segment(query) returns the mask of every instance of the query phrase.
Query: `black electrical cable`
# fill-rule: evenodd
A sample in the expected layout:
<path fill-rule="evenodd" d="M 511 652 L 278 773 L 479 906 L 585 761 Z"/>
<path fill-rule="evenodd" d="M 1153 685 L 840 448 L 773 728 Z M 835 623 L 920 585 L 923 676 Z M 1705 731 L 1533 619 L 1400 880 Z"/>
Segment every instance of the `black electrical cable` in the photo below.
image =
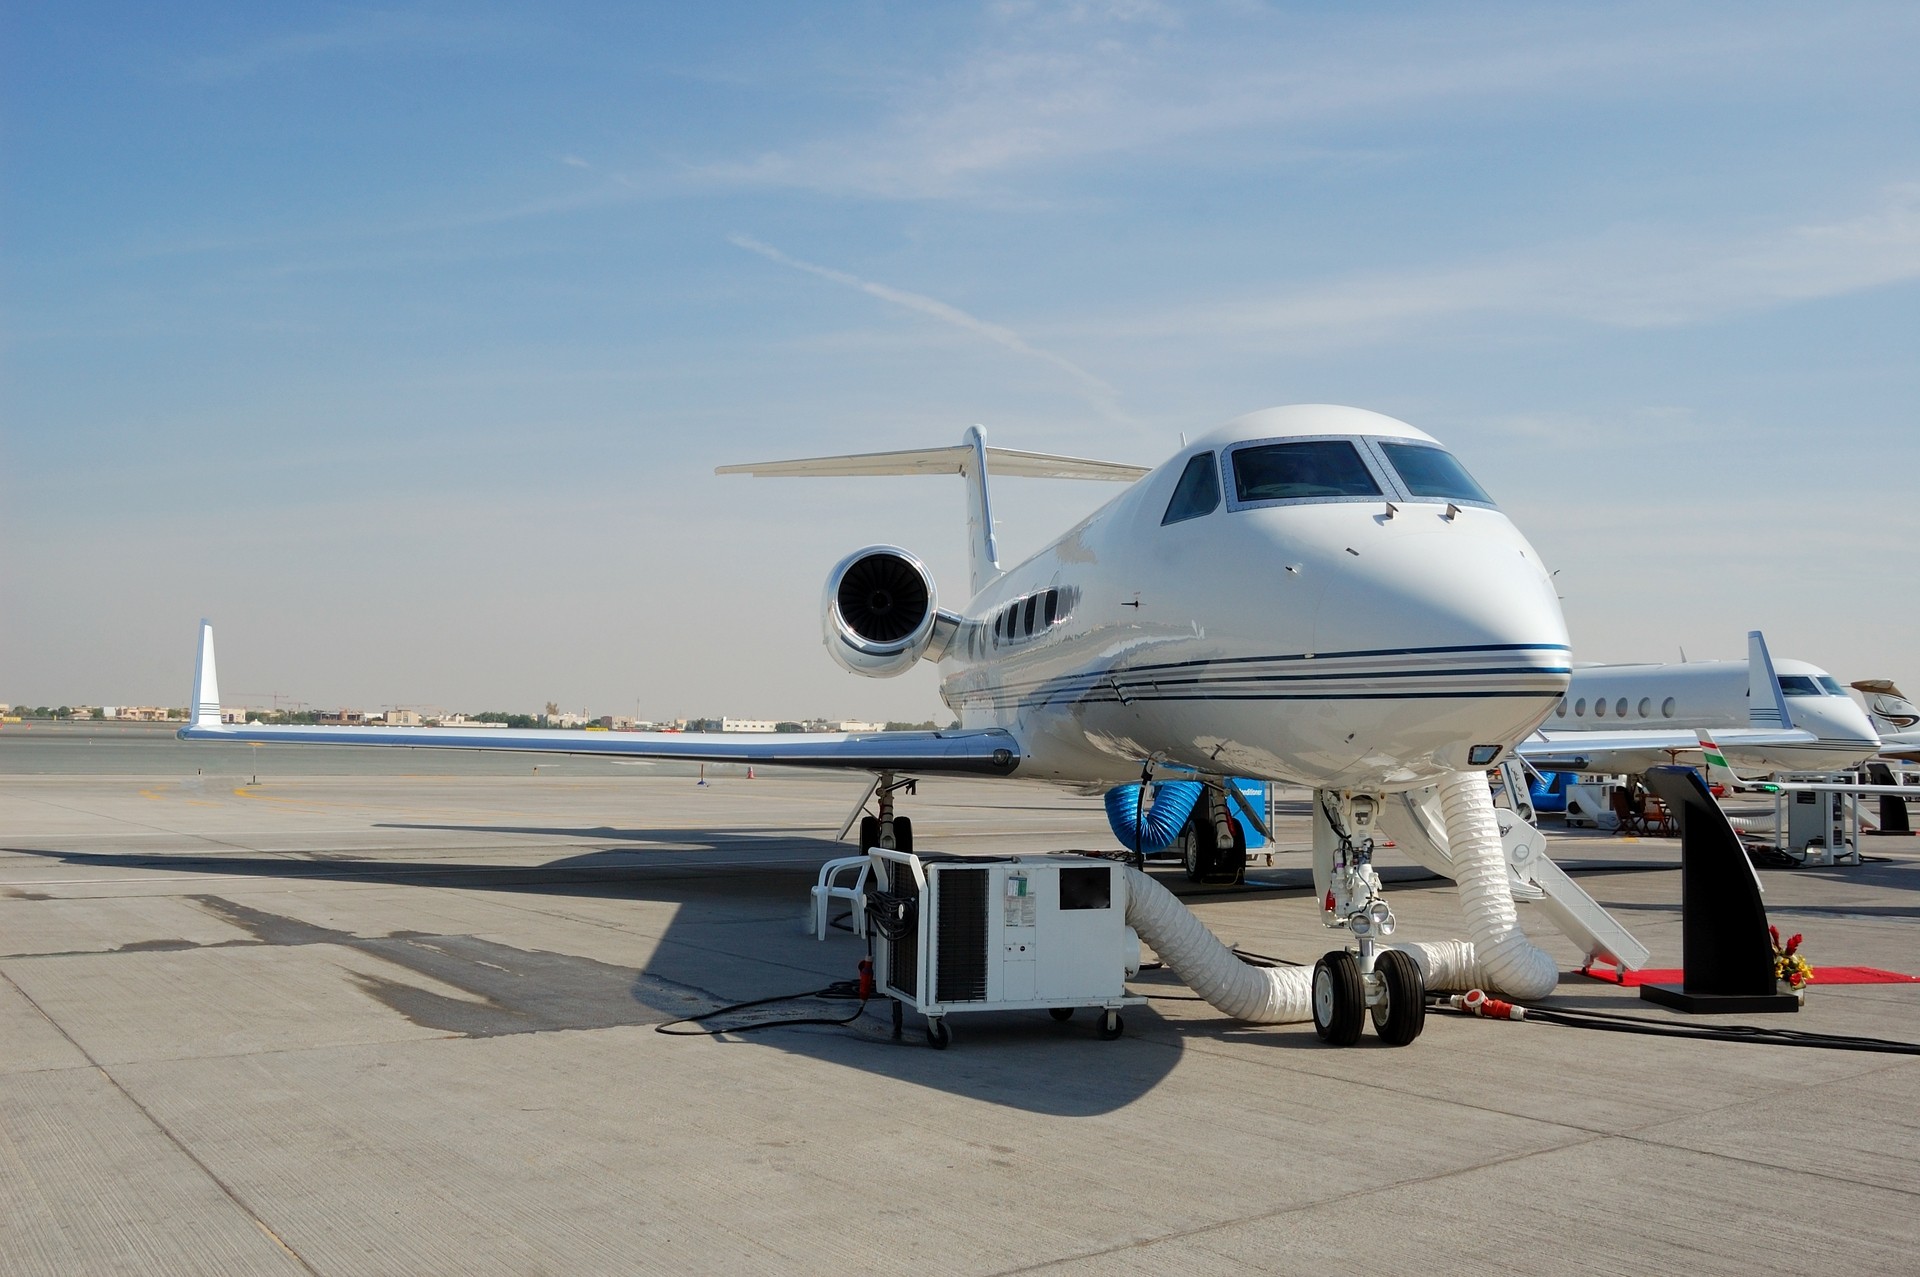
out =
<path fill-rule="evenodd" d="M 1654 1036 L 1910 1055 L 1920 1055 L 1920 1043 L 1799 1031 L 1788 1029 L 1747 1025 L 1694 1025 L 1622 1013 L 1524 1006 L 1525 1019 L 1579 1028 Z M 1474 1013 L 1452 1006 L 1443 995 L 1429 995 L 1430 1008 L 1470 1016 Z"/>
<path fill-rule="evenodd" d="M 818 990 L 751 1000 L 717 1008 L 709 1011 L 668 1021 L 655 1026 L 655 1032 L 671 1036 L 719 1036 L 765 1029 L 814 1025 L 834 1027 L 850 1024 L 862 1015 L 870 998 L 861 996 L 858 981 L 839 981 Z M 713 1029 L 701 1028 L 683 1029 L 676 1026 L 694 1025 L 713 1018 L 757 1007 L 804 1000 L 811 998 L 830 1000 L 858 1000 L 859 1004 L 852 1014 L 842 1018 L 810 1017 L 755 1021 L 744 1025 Z"/>

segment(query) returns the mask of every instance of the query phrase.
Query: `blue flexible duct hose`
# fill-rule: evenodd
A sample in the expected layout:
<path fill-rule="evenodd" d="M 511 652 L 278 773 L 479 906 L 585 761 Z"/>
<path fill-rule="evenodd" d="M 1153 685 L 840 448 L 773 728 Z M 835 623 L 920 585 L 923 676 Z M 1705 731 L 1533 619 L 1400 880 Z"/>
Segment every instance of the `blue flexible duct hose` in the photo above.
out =
<path fill-rule="evenodd" d="M 1204 791 L 1204 784 L 1191 781 L 1167 781 L 1154 785 L 1150 804 L 1141 812 L 1138 784 L 1123 784 L 1107 792 L 1104 801 L 1111 828 L 1126 849 L 1151 854 L 1166 850 L 1178 838 Z"/>

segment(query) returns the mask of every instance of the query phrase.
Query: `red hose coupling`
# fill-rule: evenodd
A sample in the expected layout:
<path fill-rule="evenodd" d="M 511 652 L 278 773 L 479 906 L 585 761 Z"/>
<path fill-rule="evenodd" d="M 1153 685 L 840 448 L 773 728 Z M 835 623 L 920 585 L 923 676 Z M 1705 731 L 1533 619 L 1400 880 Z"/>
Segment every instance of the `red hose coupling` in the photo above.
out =
<path fill-rule="evenodd" d="M 875 991 L 875 981 L 873 964 L 870 958 L 862 958 L 858 965 L 858 983 L 859 997 L 863 1000 L 871 999 Z"/>
<path fill-rule="evenodd" d="M 1526 1009 L 1503 1000 L 1491 997 L 1482 990 L 1476 988 L 1451 1000 L 1458 1007 L 1472 1014 L 1486 1018 L 1513 1020 L 1524 1020 Z"/>

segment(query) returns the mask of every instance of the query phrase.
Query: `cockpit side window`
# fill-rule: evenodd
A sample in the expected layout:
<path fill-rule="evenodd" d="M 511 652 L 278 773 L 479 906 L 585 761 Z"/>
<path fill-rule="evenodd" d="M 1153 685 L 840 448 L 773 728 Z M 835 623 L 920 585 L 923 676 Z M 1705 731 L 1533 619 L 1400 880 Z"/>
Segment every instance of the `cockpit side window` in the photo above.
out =
<path fill-rule="evenodd" d="M 1845 697 L 1846 692 L 1831 675 L 1822 675 L 1817 678 L 1818 683 L 1827 695 Z"/>
<path fill-rule="evenodd" d="M 1411 496 L 1493 504 L 1492 499 L 1472 478 L 1458 460 L 1443 449 L 1431 446 L 1381 440 L 1378 445 Z"/>
<path fill-rule="evenodd" d="M 1236 499 L 1242 503 L 1278 500 L 1381 496 L 1381 489 L 1352 441 L 1335 439 L 1271 444 L 1237 449 L 1232 455 Z"/>
<path fill-rule="evenodd" d="M 1219 506 L 1220 488 L 1214 453 L 1204 452 L 1191 458 L 1184 469 L 1162 520 L 1163 526 L 1209 514 Z"/>
<path fill-rule="evenodd" d="M 1822 694 L 1822 690 L 1814 678 L 1800 675 L 1779 675 L 1779 682 L 1782 692 L 1788 696 L 1818 696 Z"/>

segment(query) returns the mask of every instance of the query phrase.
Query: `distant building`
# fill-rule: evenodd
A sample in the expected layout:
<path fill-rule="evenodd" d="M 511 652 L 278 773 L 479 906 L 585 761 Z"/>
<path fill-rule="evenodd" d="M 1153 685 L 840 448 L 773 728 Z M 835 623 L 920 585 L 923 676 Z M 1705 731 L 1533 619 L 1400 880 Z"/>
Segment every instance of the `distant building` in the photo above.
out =
<path fill-rule="evenodd" d="M 124 721 L 160 722 L 169 721 L 174 717 L 167 708 L 148 706 L 118 707 L 106 715 Z"/>
<path fill-rule="evenodd" d="M 403 709 L 389 709 L 385 714 L 382 720 L 387 726 L 406 727 L 420 727 L 423 723 L 422 715 L 418 711 Z"/>
<path fill-rule="evenodd" d="M 833 730 L 848 733 L 866 733 L 879 732 L 885 730 L 885 724 L 852 720 L 843 720 Z"/>
<path fill-rule="evenodd" d="M 727 718 L 722 717 L 720 728 L 721 732 L 751 733 L 774 733 L 778 723 L 774 720 L 751 720 Z"/>

